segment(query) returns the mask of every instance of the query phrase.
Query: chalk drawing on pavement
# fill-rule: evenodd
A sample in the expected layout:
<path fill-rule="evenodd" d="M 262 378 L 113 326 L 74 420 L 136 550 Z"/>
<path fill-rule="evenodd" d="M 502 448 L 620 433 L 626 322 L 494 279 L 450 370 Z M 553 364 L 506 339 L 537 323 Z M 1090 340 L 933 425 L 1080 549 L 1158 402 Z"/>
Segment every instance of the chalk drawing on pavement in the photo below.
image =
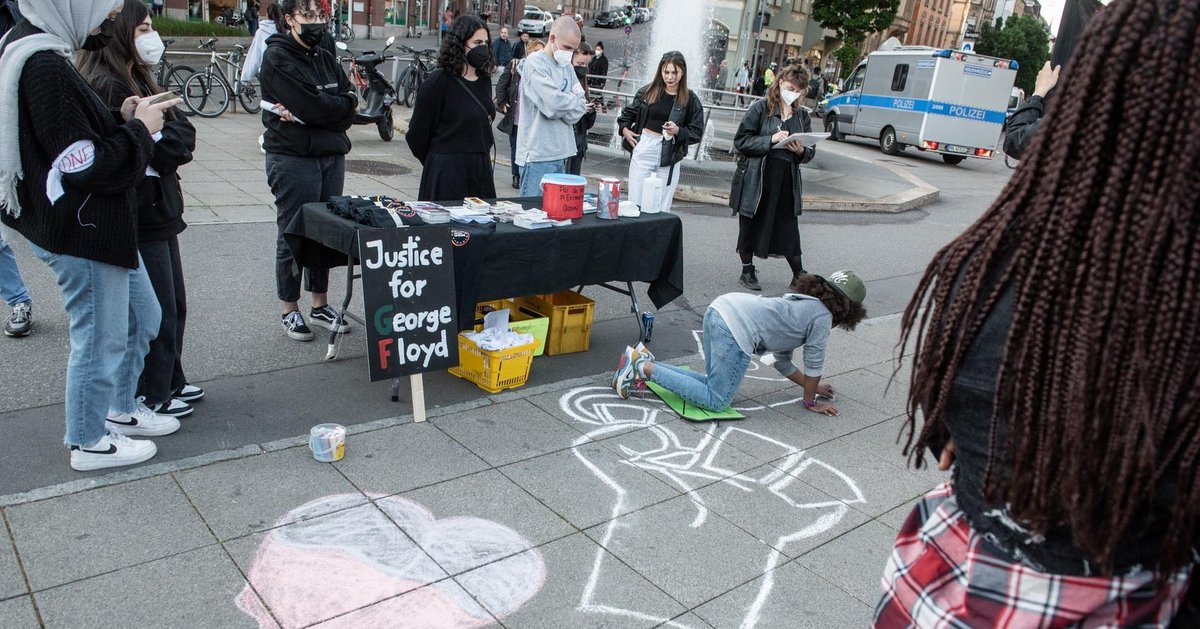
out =
<path fill-rule="evenodd" d="M 247 575 L 249 582 L 236 599 L 237 606 L 265 627 L 301 627 L 320 623 L 321 628 L 403 626 L 446 629 L 467 629 L 495 624 L 492 617 L 506 617 L 535 595 L 544 584 L 546 571 L 541 555 L 525 537 L 501 523 L 474 517 L 437 518 L 421 504 L 398 496 L 371 495 L 374 502 L 363 504 L 360 494 L 340 494 L 313 500 L 287 513 L 262 540 Z M 487 569 L 461 574 L 455 579 L 470 590 L 474 597 L 447 576 L 493 562 Z"/>
<path fill-rule="evenodd" d="M 622 463 L 658 475 L 688 494 L 696 513 L 690 522 L 682 522 L 678 534 L 705 526 L 710 511 L 696 487 L 716 482 L 771 500 L 781 500 L 795 512 L 796 527 L 770 542 L 770 550 L 762 557 L 764 576 L 757 591 L 745 604 L 746 613 L 739 625 L 745 629 L 754 629 L 775 585 L 773 569 L 788 558 L 784 553 L 788 546 L 830 530 L 849 512 L 850 505 L 866 502 L 855 481 L 837 469 L 808 455 L 801 449 L 753 430 L 753 413 L 744 422 L 724 425 L 714 422 L 687 425 L 703 433 L 698 439 L 692 434 L 682 435 L 668 423 L 673 414 L 658 398 L 621 400 L 610 387 L 579 387 L 560 397 L 560 409 L 575 421 L 587 425 L 586 434 L 573 442 L 573 453 L 588 470 L 610 489 L 615 497 L 608 525 L 604 529 L 588 580 L 583 587 L 578 611 L 619 616 L 681 629 L 689 627 L 685 624 L 624 606 L 623 600 L 601 601 L 598 592 L 611 557 L 606 550 L 618 535 L 638 536 L 639 530 L 617 518 L 626 512 L 633 489 L 621 484 L 617 473 L 604 470 L 588 458 L 580 446 L 600 439 L 613 438 L 623 455 Z M 730 448 L 766 453 L 775 450 L 766 460 L 776 461 L 772 466 L 741 473 L 731 468 Z M 806 503 L 788 492 L 793 484 L 817 475 L 824 476 L 820 484 L 830 498 Z M 764 408 L 760 406 L 738 410 L 751 411 Z"/>

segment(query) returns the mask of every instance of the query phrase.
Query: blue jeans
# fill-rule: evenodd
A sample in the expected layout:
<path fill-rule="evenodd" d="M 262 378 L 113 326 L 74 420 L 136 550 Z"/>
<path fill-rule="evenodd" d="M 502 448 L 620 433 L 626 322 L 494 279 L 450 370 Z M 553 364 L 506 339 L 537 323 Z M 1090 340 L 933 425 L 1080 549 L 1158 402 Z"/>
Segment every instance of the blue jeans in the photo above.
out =
<path fill-rule="evenodd" d="M 529 162 L 521 167 L 521 178 L 520 197 L 538 197 L 542 196 L 541 180 L 544 175 L 565 173 L 565 159 L 546 162 Z"/>
<path fill-rule="evenodd" d="M 15 255 L 9 242 L 5 240 L 3 234 L 0 232 L 0 296 L 10 307 L 20 303 L 32 303 L 26 286 L 20 274 Z"/>
<path fill-rule="evenodd" d="M 77 257 L 52 253 L 30 243 L 32 251 L 50 267 L 56 277 L 70 321 L 70 351 L 67 369 L 65 413 L 66 417 L 66 445 L 94 445 L 106 432 L 105 420 L 109 410 L 127 413 L 136 409 L 135 391 L 150 342 L 156 335 L 160 326 L 160 308 L 143 263 L 134 270 Z"/>
<path fill-rule="evenodd" d="M 708 308 L 703 323 L 703 338 L 702 345 L 706 363 L 706 373 L 702 374 L 663 363 L 654 363 L 651 380 L 678 395 L 687 402 L 711 411 L 722 411 L 730 406 L 750 364 L 750 356 L 741 350 L 726 323 L 715 309 Z"/>

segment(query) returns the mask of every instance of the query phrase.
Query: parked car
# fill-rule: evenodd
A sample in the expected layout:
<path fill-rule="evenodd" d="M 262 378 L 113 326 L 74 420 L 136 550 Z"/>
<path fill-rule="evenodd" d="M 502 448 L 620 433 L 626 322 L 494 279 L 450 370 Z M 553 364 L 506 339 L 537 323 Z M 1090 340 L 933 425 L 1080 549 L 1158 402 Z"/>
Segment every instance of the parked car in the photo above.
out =
<path fill-rule="evenodd" d="M 594 26 L 601 28 L 618 28 L 624 25 L 624 15 L 618 11 L 603 11 L 597 15 L 594 21 Z"/>
<path fill-rule="evenodd" d="M 526 33 L 543 37 L 548 36 L 554 20 L 554 18 L 550 13 L 534 8 L 527 6 L 522 18 L 518 24 L 518 31 L 521 33 Z"/>
<path fill-rule="evenodd" d="M 651 17 L 650 9 L 642 7 L 634 8 L 635 23 L 644 23 L 650 21 Z"/>

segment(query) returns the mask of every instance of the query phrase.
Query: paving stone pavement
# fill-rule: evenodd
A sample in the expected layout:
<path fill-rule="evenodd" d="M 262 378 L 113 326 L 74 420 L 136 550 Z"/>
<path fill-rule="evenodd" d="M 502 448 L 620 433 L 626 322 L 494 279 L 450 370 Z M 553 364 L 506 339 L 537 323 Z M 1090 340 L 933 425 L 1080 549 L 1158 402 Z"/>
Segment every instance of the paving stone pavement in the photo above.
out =
<path fill-rule="evenodd" d="M 751 371 L 736 403 L 747 419 L 708 423 L 683 422 L 653 397 L 618 398 L 607 385 L 608 375 L 524 392 L 519 389 L 416 424 L 403 417 L 400 424 L 350 435 L 344 461 L 318 464 L 302 445 L 5 508 L 0 546 L 0 627 L 166 626 L 333 627 L 408 626 L 435 627 L 839 627 L 868 625 L 892 539 L 916 497 L 944 479 L 937 471 L 908 469 L 896 440 L 903 425 L 904 381 L 890 382 L 899 319 L 887 316 L 832 335 L 828 379 L 839 392 L 840 417 L 815 416 L 798 405 L 799 391 L 762 364 Z M 700 366 L 698 354 L 679 362 Z"/>

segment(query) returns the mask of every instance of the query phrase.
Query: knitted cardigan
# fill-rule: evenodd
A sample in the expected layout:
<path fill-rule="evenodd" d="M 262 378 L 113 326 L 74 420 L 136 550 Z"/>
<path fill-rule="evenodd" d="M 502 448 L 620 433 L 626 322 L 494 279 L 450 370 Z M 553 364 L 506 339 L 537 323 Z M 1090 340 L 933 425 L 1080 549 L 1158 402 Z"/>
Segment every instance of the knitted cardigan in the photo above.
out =
<path fill-rule="evenodd" d="M 118 125 L 119 115 L 108 108 L 71 65 L 69 61 L 49 51 L 34 54 L 25 65 L 19 84 L 19 132 L 24 178 L 17 189 L 23 209 L 19 219 L 3 212 L 3 222 L 43 249 L 56 253 L 79 257 L 128 268 L 138 267 L 136 199 L 135 187 L 142 179 L 153 152 L 153 141 L 146 127 L 138 120 Z M 75 142 L 88 139 L 95 144 L 95 161 L 87 169 L 62 175 L 64 194 L 52 204 L 46 193 L 47 176 L 54 160 Z"/>

